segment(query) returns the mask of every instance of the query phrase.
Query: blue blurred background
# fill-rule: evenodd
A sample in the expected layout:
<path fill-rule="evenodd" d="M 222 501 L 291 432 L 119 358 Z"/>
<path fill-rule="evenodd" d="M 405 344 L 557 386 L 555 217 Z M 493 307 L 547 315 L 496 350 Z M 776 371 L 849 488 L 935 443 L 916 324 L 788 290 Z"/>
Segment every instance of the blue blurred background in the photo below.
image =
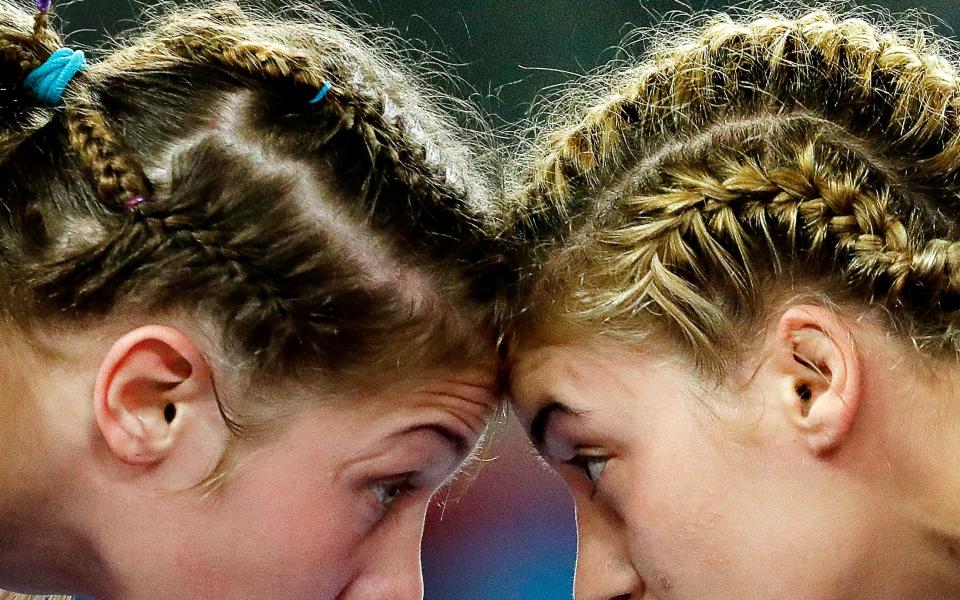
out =
<path fill-rule="evenodd" d="M 561 86 L 575 76 L 617 57 L 619 42 L 636 27 L 651 27 L 672 11 L 722 10 L 732 2 L 697 0 L 682 2 L 667 0 L 352 0 L 344 10 L 365 22 L 392 27 L 419 49 L 446 55 L 465 84 L 452 91 L 472 99 L 489 115 L 495 127 L 506 127 L 528 115 L 530 103 L 544 87 Z M 426 600 L 557 600 L 570 599 L 576 539 L 571 500 L 557 479 L 540 466 L 515 423 L 508 421 L 495 432 L 481 469 L 473 469 L 448 490 L 440 493 L 428 520 L 423 554 Z M 58 3 L 58 11 L 72 43 L 95 45 L 105 35 L 122 32 L 136 15 L 136 3 L 125 0 L 78 0 Z M 960 24 L 958 0 L 889 0 L 871 4 L 898 12 L 916 8 L 944 21 L 937 26 L 941 33 L 955 38 L 953 28 Z M 305 0 L 304 5 L 329 6 L 316 0 Z M 778 4 L 760 1 L 752 5 Z"/>

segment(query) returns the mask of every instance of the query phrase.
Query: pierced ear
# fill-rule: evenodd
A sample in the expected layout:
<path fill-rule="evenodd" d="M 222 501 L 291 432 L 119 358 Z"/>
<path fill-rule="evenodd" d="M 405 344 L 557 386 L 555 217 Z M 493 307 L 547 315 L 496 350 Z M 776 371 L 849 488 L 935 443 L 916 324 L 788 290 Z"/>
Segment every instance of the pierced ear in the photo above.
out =
<path fill-rule="evenodd" d="M 856 417 L 862 394 L 861 378 L 862 374 L 861 357 L 850 330 L 837 315 L 819 306 L 803 305 L 788 309 L 781 317 L 777 326 L 775 371 L 778 383 L 778 401 L 794 431 L 798 431 L 814 454 L 827 453 L 843 443 Z"/>
<path fill-rule="evenodd" d="M 221 416 L 209 364 L 190 339 L 176 329 L 160 326 L 145 326 L 129 332 L 115 342 L 102 361 L 95 386 L 95 417 L 101 433 L 113 455 L 122 462 L 130 465 L 155 466 L 164 463 L 175 463 L 184 481 L 194 476 L 203 477 L 201 463 L 215 462 L 228 431 Z"/>

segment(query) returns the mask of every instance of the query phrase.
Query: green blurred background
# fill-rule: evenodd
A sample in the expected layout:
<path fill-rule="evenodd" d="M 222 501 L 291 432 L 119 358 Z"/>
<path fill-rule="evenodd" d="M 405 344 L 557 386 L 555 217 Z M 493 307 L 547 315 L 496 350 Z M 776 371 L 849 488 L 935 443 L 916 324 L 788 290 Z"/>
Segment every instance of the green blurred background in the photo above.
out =
<path fill-rule="evenodd" d="M 461 1 L 425 0 L 353 0 L 342 4 L 343 10 L 368 22 L 393 28 L 418 48 L 442 53 L 455 65 L 454 70 L 472 90 L 472 96 L 487 112 L 506 122 L 514 121 L 526 114 L 530 102 L 543 88 L 559 85 L 570 79 L 571 74 L 579 74 L 616 57 L 621 40 L 636 27 L 649 28 L 671 14 L 723 9 L 736 3 L 711 0 L 693 0 L 686 2 L 671 0 L 483 0 Z M 129 0 L 77 0 L 57 5 L 73 41 L 95 43 L 104 33 L 120 33 L 137 13 L 137 4 Z M 867 5 L 896 12 L 920 9 L 938 21 L 940 33 L 950 36 L 960 23 L 960 3 L 956 0 L 888 0 Z M 328 7 L 326 2 L 306 0 L 300 5 Z M 826 7 L 863 3 L 821 2 Z M 777 6 L 780 2 L 752 2 L 756 6 Z"/>
<path fill-rule="evenodd" d="M 443 1 L 434 0 L 353 0 L 335 11 L 366 22 L 393 28 L 416 48 L 445 56 L 463 83 L 453 90 L 473 100 L 487 114 L 494 126 L 504 130 L 529 114 L 531 102 L 545 89 L 559 89 L 574 77 L 621 55 L 621 43 L 636 27 L 651 28 L 663 19 L 702 10 L 722 10 L 732 3 L 715 1 L 569 0 L 507 1 L 503 0 Z M 497 436 L 489 453 L 498 459 L 486 463 L 468 490 L 461 485 L 440 494 L 429 517 L 424 547 L 426 600 L 554 600 L 571 597 L 575 541 L 572 505 L 562 486 L 539 465 L 515 424 L 509 423 Z M 77 0 L 56 5 L 72 44 L 96 45 L 104 35 L 122 36 L 122 31 L 135 21 L 139 5 L 128 0 Z M 960 21 L 960 0 L 932 0 L 923 3 L 904 0 L 892 0 L 868 5 L 896 13 L 921 10 L 942 36 L 952 37 Z M 307 1 L 304 6 L 331 7 L 327 2 Z M 772 6 L 780 3 L 754 2 L 754 6 Z"/>

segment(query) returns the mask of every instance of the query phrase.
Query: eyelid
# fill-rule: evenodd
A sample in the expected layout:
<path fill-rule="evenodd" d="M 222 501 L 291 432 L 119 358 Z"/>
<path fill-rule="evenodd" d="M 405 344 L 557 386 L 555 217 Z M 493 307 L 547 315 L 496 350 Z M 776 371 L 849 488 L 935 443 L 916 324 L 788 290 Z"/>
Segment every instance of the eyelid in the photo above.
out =
<path fill-rule="evenodd" d="M 600 491 L 600 485 L 603 475 L 609 467 L 609 463 L 614 459 L 613 455 L 607 451 L 596 447 L 590 447 L 579 451 L 569 460 L 565 464 L 579 471 L 579 476 L 585 479 L 590 487 L 590 499 L 594 500 Z M 588 461 L 602 460 L 604 464 L 599 474 L 594 477 L 587 473 Z"/>
<path fill-rule="evenodd" d="M 567 461 L 583 448 L 591 446 L 586 444 L 578 444 L 571 440 L 581 436 L 568 431 L 584 418 L 590 415 L 592 411 L 571 409 L 557 403 L 554 411 L 551 415 L 542 433 L 541 443 L 537 447 L 538 451 L 547 458 L 563 462 Z"/>
<path fill-rule="evenodd" d="M 415 487 L 433 490 L 439 487 L 458 471 L 465 457 L 461 453 L 460 434 L 447 426 L 433 423 L 424 423 L 403 429 L 385 438 L 383 447 L 375 458 L 364 461 L 352 469 L 359 477 L 355 479 L 364 493 L 370 494 L 373 487 L 400 480 L 405 477 L 410 478 Z"/>

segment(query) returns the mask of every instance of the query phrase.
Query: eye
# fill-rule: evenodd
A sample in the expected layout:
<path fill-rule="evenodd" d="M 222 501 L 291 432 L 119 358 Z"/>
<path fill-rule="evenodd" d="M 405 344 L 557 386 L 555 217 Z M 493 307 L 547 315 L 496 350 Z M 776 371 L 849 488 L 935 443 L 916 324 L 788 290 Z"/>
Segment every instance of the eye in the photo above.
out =
<path fill-rule="evenodd" d="M 385 480 L 377 483 L 373 485 L 372 490 L 374 496 L 379 505 L 384 509 L 386 509 L 403 497 L 412 492 L 416 489 L 409 476 Z"/>
<path fill-rule="evenodd" d="M 597 485 L 604 470 L 610 458 L 604 455 L 586 454 L 578 454 L 566 463 L 581 470 L 593 486 Z"/>

